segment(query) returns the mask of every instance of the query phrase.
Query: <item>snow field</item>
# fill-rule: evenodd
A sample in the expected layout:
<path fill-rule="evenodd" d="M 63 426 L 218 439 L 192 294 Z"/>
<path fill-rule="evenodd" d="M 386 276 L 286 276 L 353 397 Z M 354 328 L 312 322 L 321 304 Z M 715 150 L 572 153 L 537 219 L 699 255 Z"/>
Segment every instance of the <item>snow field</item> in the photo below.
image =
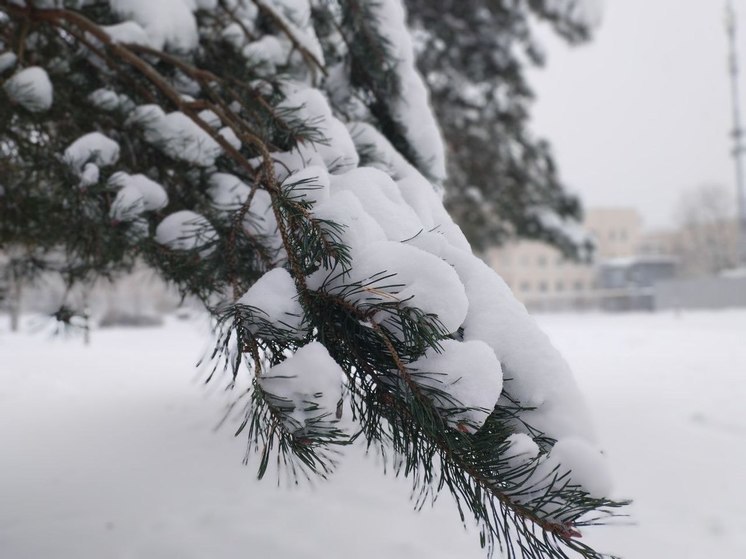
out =
<path fill-rule="evenodd" d="M 14 559 L 180 558 L 229 559 L 239 556 L 284 558 L 445 558 L 483 558 L 475 533 L 464 532 L 448 495 L 418 514 L 411 510 L 407 481 L 383 475 L 377 459 L 351 448 L 334 477 L 311 487 L 278 487 L 272 474 L 262 482 L 254 481 L 255 465 L 242 466 L 245 439 L 231 437 L 235 421 L 214 430 L 235 393 L 224 393 L 221 380 L 204 387 L 194 365 L 207 343 L 203 324 L 169 321 L 163 329 L 94 331 L 89 348 L 79 338 L 50 340 L 43 334 L 10 334 L 4 321 L 0 331 L 0 557 Z M 632 315 L 541 316 L 538 321 L 571 364 L 588 403 L 615 480 L 615 495 L 636 500 L 622 526 L 585 530 L 584 538 L 601 549 L 632 559 L 740 558 L 746 556 L 746 477 L 742 468 L 746 430 L 746 343 L 746 311 L 716 313 Z"/>

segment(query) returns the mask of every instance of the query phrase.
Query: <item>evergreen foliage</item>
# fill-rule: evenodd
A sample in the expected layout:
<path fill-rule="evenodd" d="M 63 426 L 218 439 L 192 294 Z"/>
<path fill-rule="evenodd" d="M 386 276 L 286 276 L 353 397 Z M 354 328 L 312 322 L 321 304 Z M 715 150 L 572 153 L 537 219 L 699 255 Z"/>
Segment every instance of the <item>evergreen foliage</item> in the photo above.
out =
<path fill-rule="evenodd" d="M 250 453 L 258 453 L 260 478 L 271 467 L 285 467 L 293 477 L 331 474 L 337 449 L 359 438 L 388 457 L 398 473 L 411 478 L 418 507 L 445 488 L 482 529 L 482 544 L 509 557 L 565 557 L 570 549 L 585 557 L 602 556 L 579 541 L 579 530 L 620 506 L 557 460 L 554 452 L 564 438 L 583 437 L 584 429 L 553 428 L 552 412 L 575 417 L 572 383 L 553 350 L 500 281 L 474 257 L 423 175 L 440 180 L 442 162 L 431 156 L 439 146 L 413 140 L 414 128 L 402 106 L 426 107 L 410 62 L 396 55 L 408 52 L 398 0 L 277 0 L 169 0 L 162 3 L 97 0 L 0 0 L 0 248 L 10 255 L 10 274 L 31 281 L 44 273 L 57 272 L 71 285 L 125 273 L 140 258 L 186 295 L 198 298 L 216 319 L 215 375 L 226 371 L 251 386 L 237 404 L 245 406 L 240 432 L 248 437 Z M 468 342 L 486 350 L 492 359 L 447 370 L 422 370 L 418 364 L 449 355 L 449 343 L 462 351 Z M 484 373 L 495 397 L 488 409 L 454 395 L 462 378 L 477 378 Z M 546 394 L 548 416 L 540 415 L 544 403 L 522 395 L 536 376 L 561 379 Z M 479 333 L 476 312 L 492 310 L 489 323 L 509 325 L 507 334 Z M 392 229 L 403 224 L 391 211 L 413 216 L 414 234 L 402 235 Z M 75 310 L 65 306 L 56 315 L 63 323 L 75 323 Z M 518 434 L 531 443 L 527 452 L 515 447 Z M 522 343 L 499 341 L 514 332 Z M 167 8 L 169 18 L 151 18 Z"/>
<path fill-rule="evenodd" d="M 570 258 L 586 258 L 592 244 L 571 225 L 583 218 L 579 198 L 567 191 L 561 180 L 548 142 L 531 134 L 529 127 L 530 105 L 533 96 L 524 71 L 528 64 L 543 65 L 545 56 L 534 35 L 535 22 L 542 21 L 571 44 L 578 44 L 590 38 L 594 23 L 593 14 L 588 12 L 587 0 L 511 2 L 495 0 L 406 0 L 410 21 L 418 33 L 418 65 L 430 88 L 432 102 L 446 141 L 448 154 L 447 207 L 474 246 L 483 249 L 512 238 L 534 238 L 553 244 Z"/>

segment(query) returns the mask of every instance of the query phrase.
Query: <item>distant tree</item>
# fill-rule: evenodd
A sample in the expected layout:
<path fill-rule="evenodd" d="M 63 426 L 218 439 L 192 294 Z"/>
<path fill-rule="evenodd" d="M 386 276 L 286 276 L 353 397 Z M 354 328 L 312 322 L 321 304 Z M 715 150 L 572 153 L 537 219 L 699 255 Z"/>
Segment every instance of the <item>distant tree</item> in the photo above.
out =
<path fill-rule="evenodd" d="M 689 190 L 682 195 L 676 210 L 676 218 L 679 229 L 675 250 L 680 260 L 680 272 L 687 276 L 712 275 L 726 269 L 735 267 L 738 263 L 738 226 L 734 210 L 734 194 L 721 185 L 706 184 Z"/>
<path fill-rule="evenodd" d="M 424 83 L 417 72 L 401 0 L 0 0 L 0 249 L 14 248 L 8 267 L 16 277 L 31 279 L 51 270 L 71 286 L 123 274 L 141 260 L 184 294 L 199 299 L 214 318 L 217 339 L 213 372 L 246 385 L 242 431 L 263 477 L 269 467 L 285 467 L 292 476 L 330 475 L 335 465 L 335 449 L 359 438 L 383 453 L 400 473 L 411 478 L 418 505 L 445 488 L 481 528 L 481 541 L 492 551 L 498 545 L 508 557 L 564 557 L 572 549 L 584 557 L 601 556 L 579 540 L 578 529 L 613 511 L 606 462 L 597 448 L 588 415 L 568 367 L 500 278 L 474 255 L 463 234 L 446 213 L 436 187 L 445 177 L 445 158 Z M 73 323 L 77 310 L 65 302 L 55 314 L 62 323 Z"/>
<path fill-rule="evenodd" d="M 514 2 L 498 0 L 405 0 L 411 23 L 416 30 L 417 62 L 430 88 L 434 110 L 442 128 L 448 155 L 446 205 L 473 245 L 481 249 L 516 237 L 542 240 L 554 245 L 570 257 L 586 257 L 590 247 L 589 238 L 579 234 L 575 224 L 583 218 L 580 200 L 568 192 L 560 177 L 548 142 L 535 136 L 528 127 L 533 93 L 526 79 L 526 67 L 545 63 L 545 55 L 535 36 L 536 23 L 543 22 L 571 44 L 581 43 L 589 39 L 598 19 L 599 5 L 595 0 L 537 0 Z"/>

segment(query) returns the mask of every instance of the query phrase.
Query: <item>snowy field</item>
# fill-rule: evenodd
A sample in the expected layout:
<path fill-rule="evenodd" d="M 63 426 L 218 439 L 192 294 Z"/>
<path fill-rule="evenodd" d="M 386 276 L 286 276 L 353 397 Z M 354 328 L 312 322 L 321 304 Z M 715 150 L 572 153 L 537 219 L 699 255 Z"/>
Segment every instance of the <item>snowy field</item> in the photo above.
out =
<path fill-rule="evenodd" d="M 314 558 L 466 559 L 483 557 L 475 535 L 464 532 L 448 497 L 419 513 L 412 512 L 405 481 L 382 476 L 377 461 L 353 450 L 331 481 L 308 488 L 277 488 L 273 479 L 254 482 L 254 470 L 241 464 L 245 447 L 227 426 L 215 431 L 227 400 L 220 383 L 203 386 L 193 365 L 206 346 L 203 324 L 174 321 L 159 329 L 95 331 L 89 348 L 79 339 L 49 339 L 45 334 L 10 334 L 4 321 L 0 326 L 0 559 L 153 559 Z M 585 537 L 600 549 L 632 559 L 746 558 L 746 311 L 725 312 L 646 315 L 546 315 L 538 319 L 571 363 L 591 406 L 616 476 L 617 496 L 636 500 L 626 525 L 587 531 Z"/>

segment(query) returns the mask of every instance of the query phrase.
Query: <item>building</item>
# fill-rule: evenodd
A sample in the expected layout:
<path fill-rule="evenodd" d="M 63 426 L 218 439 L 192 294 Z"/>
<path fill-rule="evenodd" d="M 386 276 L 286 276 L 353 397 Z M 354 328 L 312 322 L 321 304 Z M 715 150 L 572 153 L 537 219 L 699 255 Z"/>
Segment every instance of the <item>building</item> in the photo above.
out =
<path fill-rule="evenodd" d="M 520 300 L 533 309 L 547 310 L 596 307 L 598 295 L 597 266 L 593 263 L 578 263 L 569 261 L 556 249 L 541 242 L 521 240 L 490 250 L 486 257 L 489 264 L 500 274 Z M 583 225 L 596 242 L 595 262 L 634 256 L 642 235 L 642 221 L 638 212 L 630 208 L 594 208 L 587 211 Z"/>

